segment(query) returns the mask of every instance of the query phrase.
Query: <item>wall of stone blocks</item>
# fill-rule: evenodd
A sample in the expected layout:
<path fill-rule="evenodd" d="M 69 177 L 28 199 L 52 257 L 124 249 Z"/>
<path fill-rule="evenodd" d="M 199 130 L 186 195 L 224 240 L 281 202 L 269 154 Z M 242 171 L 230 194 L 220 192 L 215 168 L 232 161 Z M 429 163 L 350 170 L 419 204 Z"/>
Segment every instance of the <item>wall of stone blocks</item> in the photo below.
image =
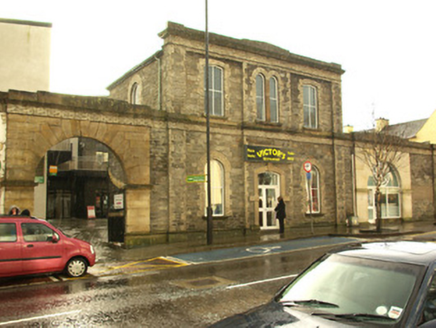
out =
<path fill-rule="evenodd" d="M 435 172 L 433 166 L 434 162 L 432 161 L 431 154 L 418 154 L 410 154 L 410 164 L 413 199 L 412 203 L 413 215 L 412 219 L 417 220 L 430 219 L 434 218 L 434 194 L 433 190 L 434 186 L 433 182 L 435 178 L 434 175 Z"/>

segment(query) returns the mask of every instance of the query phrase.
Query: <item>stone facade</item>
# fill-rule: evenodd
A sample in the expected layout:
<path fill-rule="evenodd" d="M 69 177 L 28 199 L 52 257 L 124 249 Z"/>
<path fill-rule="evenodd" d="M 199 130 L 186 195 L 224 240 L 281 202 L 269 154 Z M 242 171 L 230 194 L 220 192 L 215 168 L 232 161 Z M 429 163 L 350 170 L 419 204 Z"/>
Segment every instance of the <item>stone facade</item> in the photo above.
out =
<path fill-rule="evenodd" d="M 306 175 L 302 168 L 305 160 L 311 160 L 320 172 L 320 183 L 323 189 L 321 203 L 322 211 L 314 215 L 315 221 L 324 224 L 345 223 L 346 214 L 352 211 L 351 193 L 350 154 L 351 148 L 342 134 L 341 77 L 343 71 L 340 66 L 294 55 L 284 50 L 265 43 L 233 39 L 217 35 L 211 35 L 209 65 L 220 67 L 223 72 L 224 116 L 211 116 L 211 157 L 219 161 L 224 167 L 224 215 L 214 218 L 214 230 L 239 233 L 259 231 L 259 209 L 258 176 L 265 171 L 280 175 L 280 192 L 288 205 L 287 227 L 310 224 L 311 219 L 307 213 Z M 155 100 L 144 96 L 140 102 L 154 107 L 158 103 L 161 110 L 167 113 L 169 121 L 162 131 L 153 130 L 152 152 L 151 171 L 153 189 L 151 200 L 152 233 L 170 235 L 170 239 L 196 234 L 202 235 L 206 229 L 205 212 L 206 193 L 204 184 L 186 184 L 186 176 L 204 173 L 206 162 L 206 145 L 204 103 L 204 34 L 177 24 L 169 23 L 168 28 L 160 34 L 164 41 L 163 50 L 128 72 L 109 87 L 110 97 L 129 102 L 129 89 L 134 80 L 155 95 Z M 258 74 L 276 79 L 278 86 L 279 122 L 271 123 L 258 121 L 256 115 L 256 78 Z M 245 162 L 245 145 L 264 146 L 290 149 L 296 154 L 293 163 Z M 318 129 L 308 129 L 303 127 L 303 85 L 311 85 L 317 89 L 318 113 Z M 167 148 L 167 158 L 161 153 Z M 339 192 L 345 197 L 337 197 Z"/>
<path fill-rule="evenodd" d="M 163 49 L 128 72 L 109 87 L 110 97 L 87 97 L 60 95 L 44 92 L 30 93 L 14 91 L 0 94 L 0 114 L 3 121 L 0 159 L 4 156 L 1 189 L 4 210 L 17 203 L 32 210 L 34 205 L 35 171 L 41 159 L 51 148 L 64 140 L 75 137 L 88 137 L 103 143 L 113 151 L 124 171 L 125 181 L 120 181 L 125 192 L 125 245 L 129 247 L 146 244 L 205 238 L 207 225 L 205 217 L 206 191 L 204 182 L 188 182 L 188 177 L 204 175 L 206 164 L 206 123 L 204 99 L 204 33 L 170 22 L 168 28 L 160 34 L 164 41 Z M 222 73 L 222 101 L 223 115 L 212 115 L 210 119 L 210 139 L 211 159 L 220 164 L 222 177 L 217 189 L 222 197 L 213 219 L 214 233 L 228 236 L 257 233 L 277 229 L 274 211 L 276 197 L 282 195 L 287 206 L 286 229 L 314 225 L 344 225 L 349 216 L 358 216 L 361 222 L 368 222 L 368 181 L 369 171 L 357 157 L 356 143 L 353 135 L 342 133 L 341 76 L 343 72 L 341 66 L 295 55 L 272 45 L 210 34 L 210 66 L 219 68 Z M 435 160 L 432 146 L 410 143 L 404 150 L 407 155 L 397 170 L 401 188 L 401 219 L 414 220 L 432 219 L 434 215 L 435 175 Z M 258 119 L 256 78 L 260 75 L 267 81 L 274 79 L 277 87 L 278 121 Z M 316 90 L 317 127 L 305 127 L 303 89 L 306 85 Z M 317 196 L 315 212 L 308 211 L 307 175 L 303 168 L 305 161 L 310 161 L 319 181 L 312 193 Z M 286 154 L 286 158 L 251 159 L 251 149 Z M 130 104 L 132 87 L 136 82 L 139 92 L 139 104 Z"/>

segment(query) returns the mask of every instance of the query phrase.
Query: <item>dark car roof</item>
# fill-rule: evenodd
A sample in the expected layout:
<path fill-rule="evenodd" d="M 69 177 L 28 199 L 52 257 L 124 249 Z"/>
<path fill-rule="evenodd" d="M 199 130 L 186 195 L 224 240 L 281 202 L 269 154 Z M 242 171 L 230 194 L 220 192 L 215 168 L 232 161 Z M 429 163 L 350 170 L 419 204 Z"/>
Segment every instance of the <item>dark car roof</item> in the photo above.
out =
<path fill-rule="evenodd" d="M 389 261 L 423 265 L 427 266 L 432 263 L 436 262 L 436 244 L 428 242 L 400 241 L 389 241 L 387 242 L 376 242 L 356 244 L 331 252 L 334 253 L 349 256 L 366 258 Z"/>

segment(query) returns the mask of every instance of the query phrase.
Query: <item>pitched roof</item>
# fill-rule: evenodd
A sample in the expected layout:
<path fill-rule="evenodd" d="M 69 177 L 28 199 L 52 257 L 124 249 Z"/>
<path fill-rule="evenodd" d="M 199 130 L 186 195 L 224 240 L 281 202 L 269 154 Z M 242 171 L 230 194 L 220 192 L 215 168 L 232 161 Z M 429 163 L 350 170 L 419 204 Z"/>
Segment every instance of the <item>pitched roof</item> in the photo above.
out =
<path fill-rule="evenodd" d="M 387 126 L 385 129 L 386 132 L 390 134 L 398 136 L 406 139 L 410 139 L 416 136 L 416 135 L 421 129 L 427 121 L 429 119 L 422 119 L 418 120 L 412 121 Z"/>

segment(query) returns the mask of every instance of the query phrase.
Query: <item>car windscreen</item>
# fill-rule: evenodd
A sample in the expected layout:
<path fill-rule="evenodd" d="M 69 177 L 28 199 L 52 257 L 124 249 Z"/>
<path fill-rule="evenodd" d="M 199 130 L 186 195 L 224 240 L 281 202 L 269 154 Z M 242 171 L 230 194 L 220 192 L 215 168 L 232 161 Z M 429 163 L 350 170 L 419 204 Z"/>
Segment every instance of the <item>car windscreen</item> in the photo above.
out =
<path fill-rule="evenodd" d="M 412 293 L 417 286 L 417 281 L 421 280 L 425 267 L 416 265 L 345 256 L 333 254 L 314 264 L 299 277 L 290 284 L 276 299 L 283 304 L 299 306 L 324 307 L 324 312 L 328 306 L 328 312 L 337 315 L 356 315 L 369 317 L 382 320 L 393 321 L 399 320 L 407 305 Z"/>

